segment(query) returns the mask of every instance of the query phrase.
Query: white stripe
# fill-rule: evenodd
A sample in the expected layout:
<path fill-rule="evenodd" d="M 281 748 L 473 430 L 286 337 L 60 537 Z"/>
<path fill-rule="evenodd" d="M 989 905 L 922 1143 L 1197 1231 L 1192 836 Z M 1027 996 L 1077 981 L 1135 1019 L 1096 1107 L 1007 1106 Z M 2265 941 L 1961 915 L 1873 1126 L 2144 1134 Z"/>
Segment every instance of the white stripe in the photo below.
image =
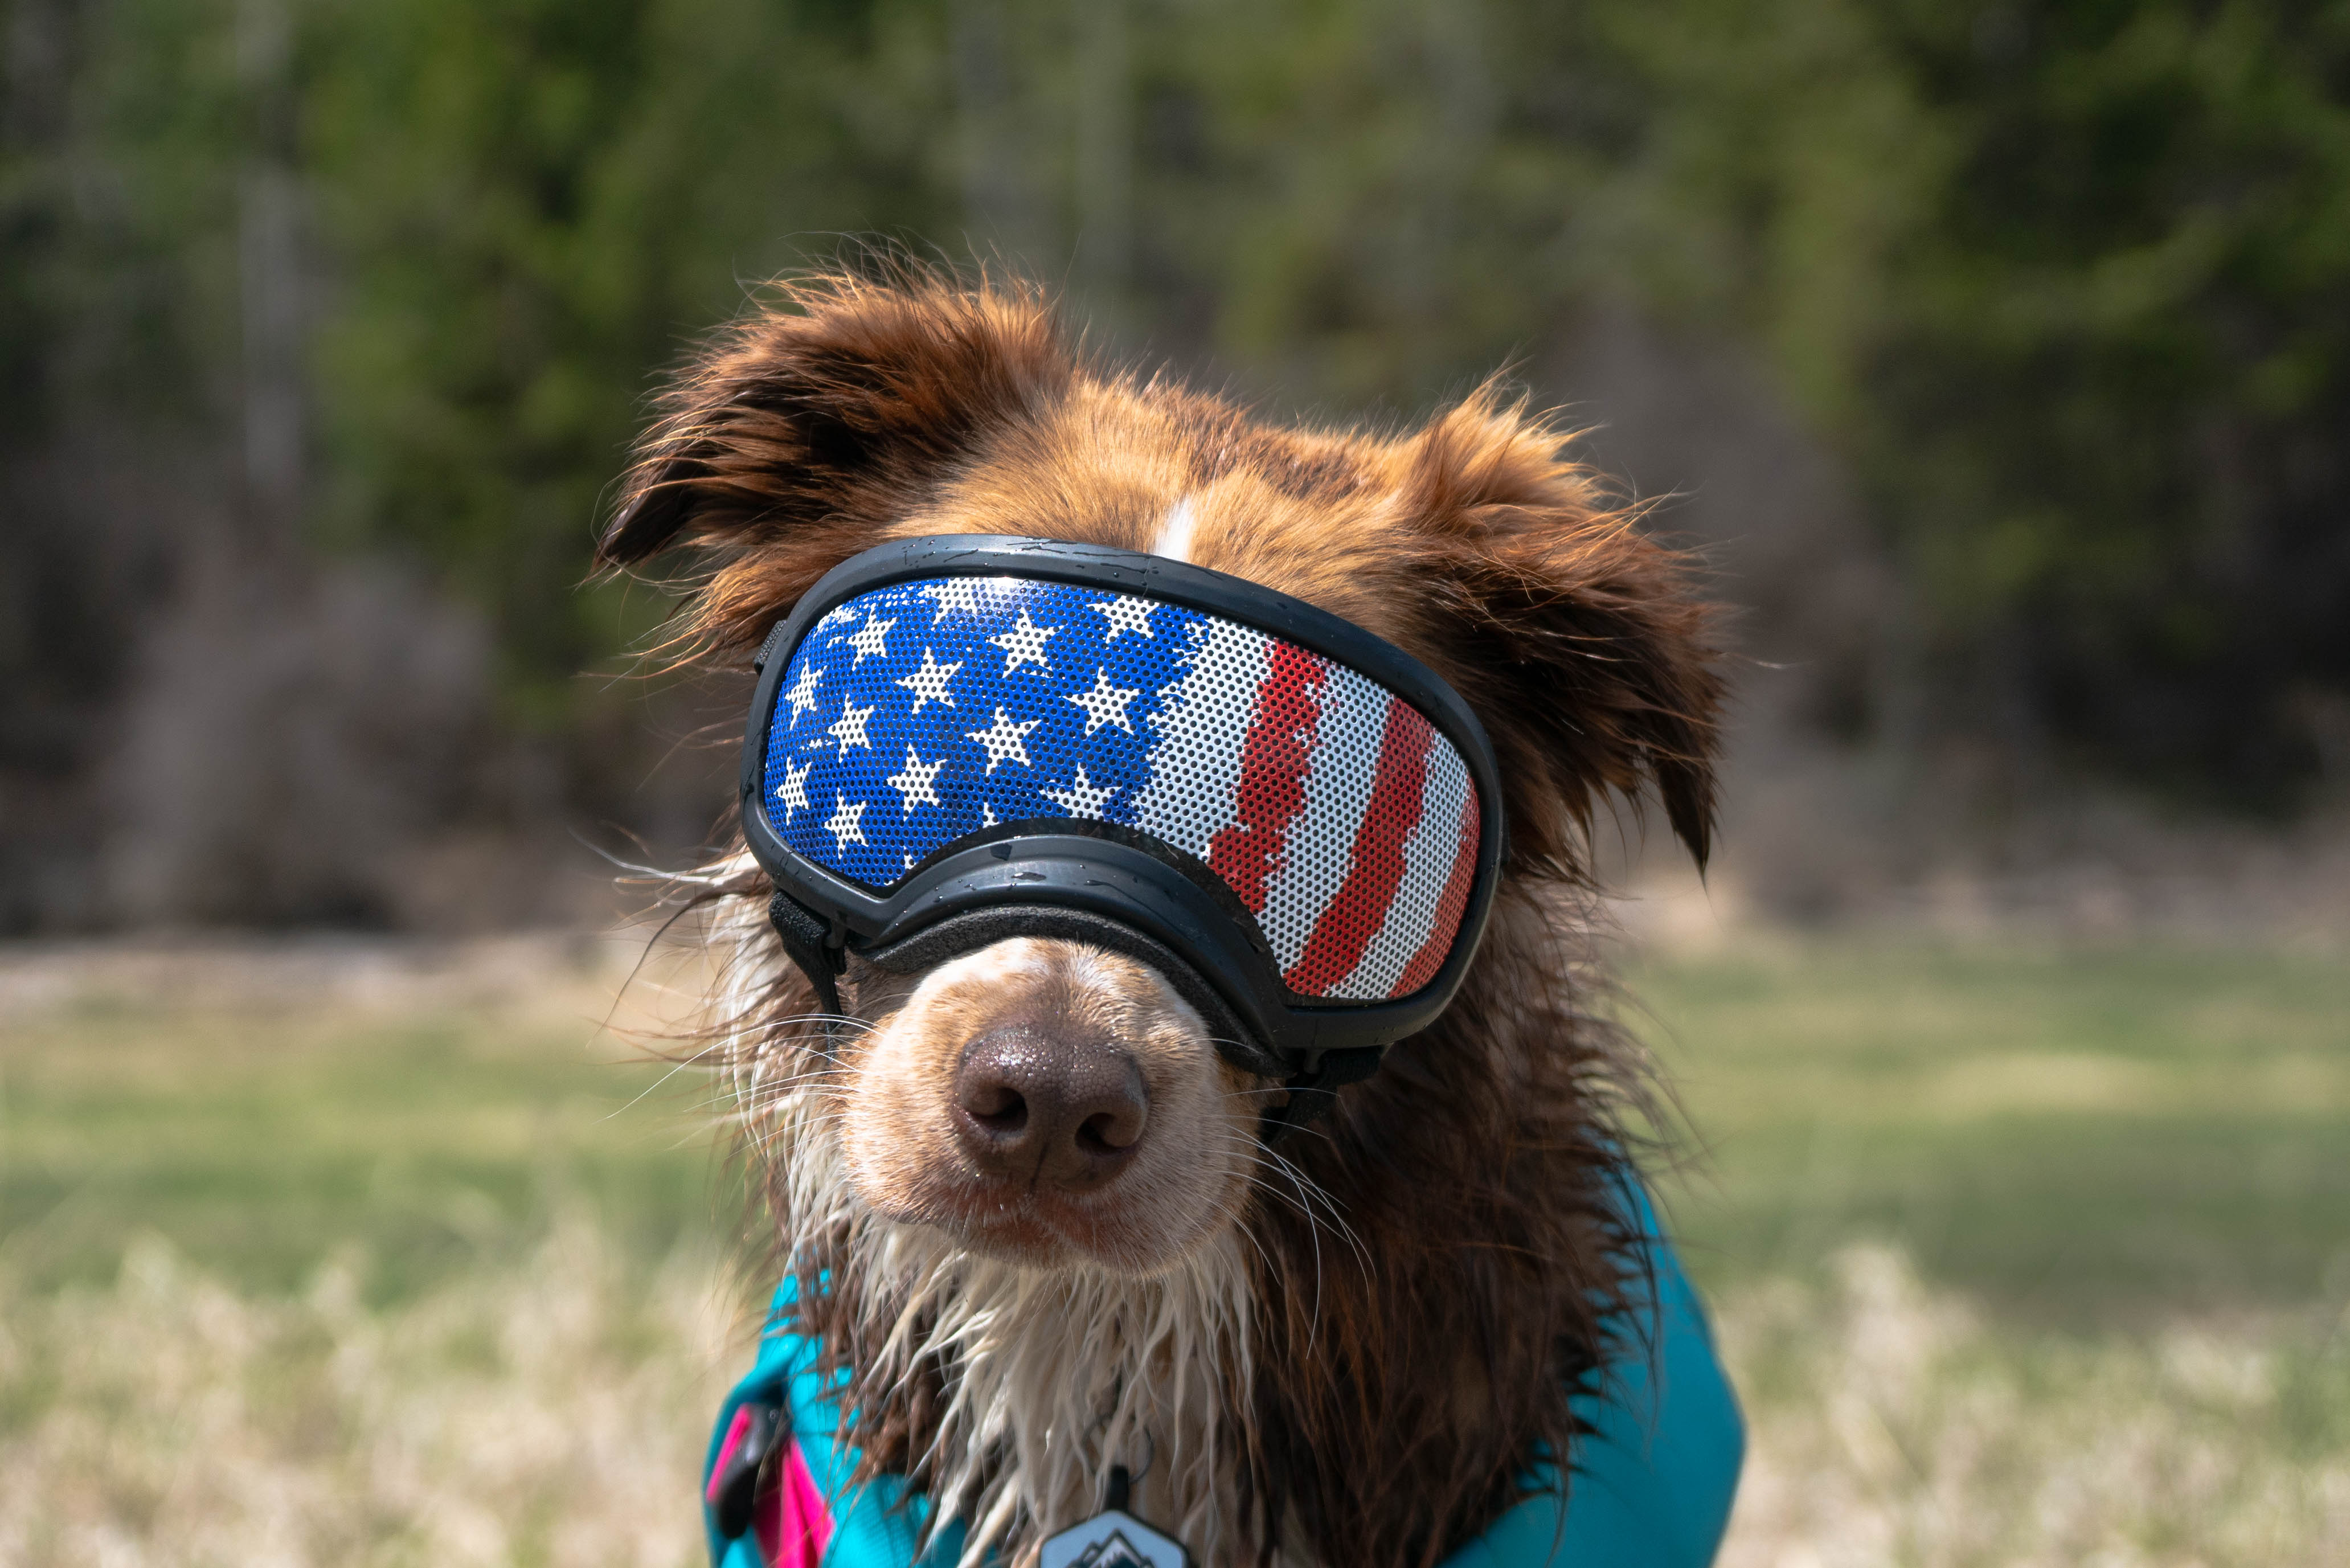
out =
<path fill-rule="evenodd" d="M 1381 926 L 1354 971 L 1327 994 L 1334 998 L 1361 1000 L 1386 999 L 1432 929 L 1437 906 L 1457 858 L 1463 819 L 1471 793 L 1464 763 L 1440 733 L 1433 735 L 1426 763 L 1419 821 L 1402 846 L 1406 867 Z"/>
<path fill-rule="evenodd" d="M 1268 883 L 1261 924 L 1284 971 L 1295 962 L 1312 934 L 1316 920 L 1343 885 L 1351 865 L 1354 841 L 1375 786 L 1381 737 L 1390 698 L 1385 689 L 1335 663 L 1325 679 L 1305 790 L 1305 802 L 1286 835 L 1282 858 Z"/>
<path fill-rule="evenodd" d="M 1160 737 L 1150 753 L 1149 777 L 1135 800 L 1139 826 L 1204 861 L 1213 835 L 1234 820 L 1237 787 L 1243 773 L 1245 742 L 1269 666 L 1270 639 L 1236 624 L 1216 619 L 1194 653 L 1190 672 L 1161 691 L 1162 706 L 1148 721 Z"/>
<path fill-rule="evenodd" d="M 1186 495 L 1176 502 L 1163 519 L 1150 548 L 1152 554 L 1180 561 L 1191 561 L 1195 522 L 1191 498 Z"/>

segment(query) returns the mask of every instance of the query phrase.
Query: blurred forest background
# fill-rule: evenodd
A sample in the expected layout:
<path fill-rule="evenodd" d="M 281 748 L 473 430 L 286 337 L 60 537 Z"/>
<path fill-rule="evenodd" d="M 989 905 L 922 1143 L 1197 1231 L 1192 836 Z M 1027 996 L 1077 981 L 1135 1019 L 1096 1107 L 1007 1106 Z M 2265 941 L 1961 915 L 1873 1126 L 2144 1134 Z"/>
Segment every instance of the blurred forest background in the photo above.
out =
<path fill-rule="evenodd" d="M 714 980 L 693 946 L 617 937 L 612 857 L 681 867 L 721 822 L 744 691 L 647 674 L 662 596 L 588 576 L 594 529 L 662 370 L 775 274 L 884 245 L 1038 277 L 1108 354 L 1168 365 L 1283 414 L 1404 425 L 1503 367 L 1715 569 L 1742 649 L 1722 857 L 1703 890 L 1626 850 L 1628 1022 L 1657 1050 L 1695 1127 L 1690 1167 L 1659 1187 L 1679 1249 L 1707 1293 L 1754 1438 L 1724 1568 L 2230 1568 L 2350 1558 L 2350 5 L 2207 0 L 0 0 L 0 1563 L 664 1565 L 700 1559 L 695 1460 L 767 1287 L 706 1132 L 730 1114 L 723 1084 L 647 1058 Z"/>
<path fill-rule="evenodd" d="M 1778 915 L 1834 916 L 1960 874 L 2022 886 L 2074 866 L 2115 898 L 2191 862 L 2349 880 L 2336 832 L 2350 772 L 2350 6 L 2272 0 L 2034 4 L 2018 0 L 1383 0 L 1273 5 L 1238 0 L 5 0 L 0 152 L 0 931 L 215 923 L 461 929 L 576 915 L 597 873 L 577 837 L 675 865 L 707 836 L 722 804 L 734 693 L 643 680 L 629 659 L 664 610 L 647 589 L 584 582 L 594 524 L 659 372 L 764 278 L 870 235 L 1043 278 L 1110 352 L 1173 365 L 1285 411 L 1402 422 L 1508 364 L 1535 399 L 1596 428 L 1587 450 L 1713 557 L 1747 652 L 1727 886 Z"/>

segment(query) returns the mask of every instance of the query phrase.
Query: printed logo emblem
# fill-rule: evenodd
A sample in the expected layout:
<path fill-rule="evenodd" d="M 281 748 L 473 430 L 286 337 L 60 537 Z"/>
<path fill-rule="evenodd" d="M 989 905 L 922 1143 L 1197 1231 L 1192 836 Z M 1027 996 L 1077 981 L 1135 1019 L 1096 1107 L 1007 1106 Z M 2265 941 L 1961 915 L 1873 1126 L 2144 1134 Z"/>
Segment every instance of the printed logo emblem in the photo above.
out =
<path fill-rule="evenodd" d="M 1188 1568 L 1188 1558 L 1180 1544 L 1119 1511 L 1110 1509 L 1080 1525 L 1046 1540 L 1041 1550 L 1039 1568 Z"/>

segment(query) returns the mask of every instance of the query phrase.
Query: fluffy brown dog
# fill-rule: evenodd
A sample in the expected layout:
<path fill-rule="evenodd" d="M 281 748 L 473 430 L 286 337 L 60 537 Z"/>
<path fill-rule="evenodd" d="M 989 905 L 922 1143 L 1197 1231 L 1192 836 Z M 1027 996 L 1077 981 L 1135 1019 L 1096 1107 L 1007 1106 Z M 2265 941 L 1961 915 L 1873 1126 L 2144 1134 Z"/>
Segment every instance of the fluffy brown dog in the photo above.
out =
<path fill-rule="evenodd" d="M 681 546 L 701 556 L 687 614 L 702 659 L 744 666 L 769 629 L 830 566 L 888 538 L 965 532 L 1055 537 L 1172 556 L 1304 598 L 1404 647 L 1454 686 L 1483 722 L 1501 765 L 1509 851 L 1492 919 L 1459 1000 L 1307 1134 L 1269 1152 L 1253 1135 L 1270 1085 L 1224 1063 L 1198 1014 L 1145 964 L 1063 940 L 1011 940 L 911 977 L 850 968 L 841 1025 L 811 1029 L 809 991 L 765 931 L 766 878 L 740 857 L 704 884 L 740 958 L 723 1023 L 779 1244 L 800 1283 L 798 1324 L 852 1379 L 850 1430 L 869 1471 L 901 1473 L 1013 1561 L 1097 1507 L 1107 1466 L 1141 1470 L 1135 1511 L 1175 1531 L 1202 1563 L 1433 1563 L 1515 1502 L 1534 1456 L 1570 1449 L 1570 1395 L 1623 1347 L 1602 1341 L 1643 1261 L 1614 1181 L 1641 1079 L 1619 1036 L 1592 1013 L 1577 955 L 1592 813 L 1608 794 L 1659 798 L 1675 832 L 1702 863 L 1712 810 L 1718 656 L 1684 561 L 1644 535 L 1562 452 L 1559 433 L 1485 391 L 1399 439 L 1274 427 L 1222 400 L 1089 365 L 1033 293 L 904 275 L 882 283 L 830 275 L 791 284 L 696 358 L 674 384 L 602 545 L 606 562 L 629 567 Z M 1004 1039 L 1050 1064 L 1048 1091 L 1012 1127 L 972 1045 Z"/>

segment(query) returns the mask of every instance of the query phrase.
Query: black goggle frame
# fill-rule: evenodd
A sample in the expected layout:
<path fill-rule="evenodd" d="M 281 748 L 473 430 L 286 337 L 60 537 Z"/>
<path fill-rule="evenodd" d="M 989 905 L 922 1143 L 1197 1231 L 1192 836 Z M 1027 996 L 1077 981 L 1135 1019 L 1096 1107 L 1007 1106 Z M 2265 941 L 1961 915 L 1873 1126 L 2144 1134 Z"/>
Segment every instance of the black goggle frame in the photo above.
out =
<path fill-rule="evenodd" d="M 1388 1044 L 1431 1025 L 1453 998 L 1472 960 L 1491 909 L 1503 851 L 1503 811 L 1493 750 L 1473 712 L 1450 686 L 1411 654 L 1341 618 L 1249 581 L 1175 560 L 1127 550 L 1021 536 L 948 535 L 890 542 L 850 558 L 826 575 L 770 632 L 759 653 L 740 779 L 741 824 L 749 849 L 775 886 L 769 917 L 785 948 L 830 1013 L 841 1011 L 837 981 L 851 955 L 889 971 L 913 973 L 1010 937 L 1055 938 L 1094 944 L 1149 964 L 1204 1017 L 1221 1054 L 1245 1071 L 1284 1081 L 1290 1103 L 1267 1113 L 1265 1136 L 1274 1137 L 1326 1111 L 1336 1088 L 1374 1073 Z M 1408 997 L 1367 1002 L 1303 998 L 1283 983 L 1281 966 L 1253 916 L 1228 887 L 1192 857 L 1149 835 L 1113 823 L 1058 818 L 1003 824 L 951 842 L 884 892 L 847 880 L 781 842 L 767 819 L 761 794 L 778 687 L 794 651 L 818 620 L 850 597 L 899 582 L 949 576 L 1014 576 L 1155 598 L 1239 622 L 1356 670 L 1410 704 L 1455 748 L 1470 774 L 1480 806 L 1481 836 L 1471 888 L 1449 954 L 1429 981 Z"/>

